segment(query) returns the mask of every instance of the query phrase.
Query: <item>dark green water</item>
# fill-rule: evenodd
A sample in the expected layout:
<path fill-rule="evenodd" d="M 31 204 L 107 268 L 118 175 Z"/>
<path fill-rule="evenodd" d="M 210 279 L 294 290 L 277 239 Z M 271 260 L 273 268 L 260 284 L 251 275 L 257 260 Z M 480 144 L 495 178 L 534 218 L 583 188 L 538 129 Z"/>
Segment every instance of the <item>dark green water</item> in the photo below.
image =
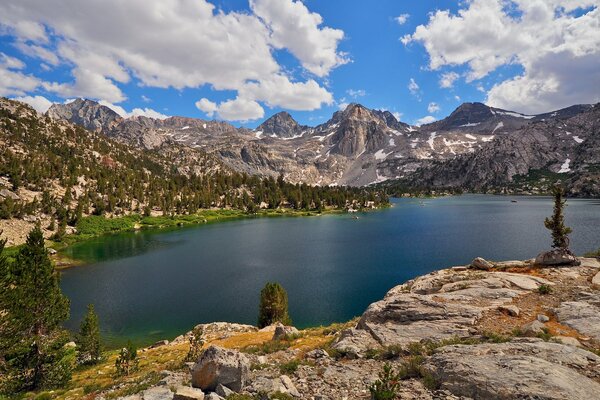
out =
<path fill-rule="evenodd" d="M 347 320 L 362 313 L 370 303 L 379 299 L 392 287 L 416 276 L 444 267 L 468 263 L 476 256 L 500 260 L 530 258 L 550 246 L 550 234 L 543 226 L 543 219 L 553 211 L 550 198 L 520 198 L 513 204 L 508 197 L 470 195 L 424 201 L 424 207 L 416 199 L 396 199 L 391 209 L 361 215 L 358 221 L 345 215 L 298 218 L 272 218 L 240 220 L 176 230 L 128 233 L 110 236 L 79 244 L 67 250 L 70 255 L 88 261 L 91 265 L 65 270 L 62 275 L 62 288 L 71 300 L 71 329 L 77 326 L 88 303 L 95 303 L 108 345 L 117 345 L 130 338 L 143 345 L 162 338 L 171 338 L 202 322 L 227 321 L 255 324 L 260 290 L 267 280 L 280 282 L 288 291 L 291 316 L 296 326 L 303 327 Z M 600 247 L 600 202 L 592 200 L 569 200 L 566 215 L 567 224 L 574 228 L 571 240 L 573 251 L 581 253 Z"/>

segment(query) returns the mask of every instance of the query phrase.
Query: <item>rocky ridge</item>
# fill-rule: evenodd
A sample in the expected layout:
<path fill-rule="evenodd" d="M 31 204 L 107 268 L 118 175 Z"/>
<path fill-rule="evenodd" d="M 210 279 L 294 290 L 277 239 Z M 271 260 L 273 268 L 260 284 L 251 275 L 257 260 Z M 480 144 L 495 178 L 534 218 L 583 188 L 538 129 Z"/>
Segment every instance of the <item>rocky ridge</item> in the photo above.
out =
<path fill-rule="evenodd" d="M 593 182 L 594 174 L 599 165 L 594 158 L 597 151 L 597 106 L 579 105 L 539 115 L 527 115 L 491 107 L 478 103 L 465 103 L 443 120 L 417 127 L 398 121 L 389 111 L 371 110 L 359 104 L 349 104 L 346 109 L 336 112 L 326 123 L 313 127 L 301 126 L 286 112 L 277 113 L 255 129 L 236 128 L 228 123 L 178 117 L 159 119 L 140 117 L 121 119 L 114 117 L 111 110 L 90 100 L 78 100 L 68 104 L 53 105 L 47 113 L 53 118 L 60 118 L 101 131 L 107 135 L 146 148 L 161 148 L 175 143 L 203 150 L 218 157 L 233 169 L 254 174 L 277 176 L 282 173 L 288 181 L 324 185 L 333 184 L 359 186 L 397 180 L 404 186 L 434 188 L 449 187 L 480 191 L 504 189 L 514 191 L 528 186 L 521 182 L 518 188 L 512 188 L 516 176 L 527 176 L 531 171 L 540 170 L 556 179 L 569 180 L 574 194 L 585 195 L 600 194 Z M 545 189 L 534 186 L 531 191 Z"/>
<path fill-rule="evenodd" d="M 414 399 L 593 399 L 600 391 L 600 319 L 600 259 L 582 258 L 580 266 L 541 268 L 532 261 L 490 262 L 478 258 L 473 264 L 436 271 L 392 288 L 383 299 L 370 305 L 358 321 L 344 326 L 304 330 L 289 338 L 274 340 L 274 332 L 284 328 L 272 326 L 259 331 L 251 326 L 221 323 L 204 325 L 209 351 L 188 369 L 161 372 L 161 384 L 125 398 L 130 400 L 171 399 L 219 399 L 236 392 L 266 399 L 275 393 L 301 399 L 370 399 L 368 385 L 374 382 L 383 365 L 389 363 L 404 374 L 398 390 L 399 398 Z M 185 345 L 188 338 L 184 336 L 143 353 L 166 352 Z M 200 377 L 211 384 L 200 384 Z"/>

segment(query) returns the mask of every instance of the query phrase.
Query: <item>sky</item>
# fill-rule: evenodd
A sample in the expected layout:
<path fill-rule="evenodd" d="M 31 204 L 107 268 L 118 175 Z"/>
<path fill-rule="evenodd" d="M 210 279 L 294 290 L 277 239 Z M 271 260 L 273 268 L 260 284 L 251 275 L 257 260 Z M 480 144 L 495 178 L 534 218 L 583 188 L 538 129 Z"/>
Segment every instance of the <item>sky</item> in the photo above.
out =
<path fill-rule="evenodd" d="M 158 118 L 173 116 L 226 120 L 238 126 L 255 127 L 274 113 L 286 110 L 302 124 L 313 126 L 325 122 L 336 111 L 353 102 L 394 113 L 401 121 L 417 125 L 444 118 L 463 102 L 483 102 L 489 105 L 529 114 L 546 112 L 576 104 L 600 102 L 600 0 L 368 0 L 0 0 L 0 96 L 22 100 L 43 113 L 52 103 L 64 103 L 78 97 L 97 100 L 124 116 L 143 115 Z"/>

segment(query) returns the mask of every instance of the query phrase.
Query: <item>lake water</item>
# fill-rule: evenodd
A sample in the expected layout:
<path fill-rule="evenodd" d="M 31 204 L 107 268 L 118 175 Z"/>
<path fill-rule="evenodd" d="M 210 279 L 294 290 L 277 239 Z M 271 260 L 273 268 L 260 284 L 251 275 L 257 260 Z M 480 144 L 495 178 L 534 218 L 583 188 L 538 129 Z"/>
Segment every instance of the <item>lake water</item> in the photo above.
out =
<path fill-rule="evenodd" d="M 543 219 L 552 213 L 552 198 L 468 195 L 420 201 L 416 199 L 393 199 L 393 208 L 359 215 L 359 220 L 343 215 L 296 218 L 268 218 L 246 219 L 166 231 L 146 231 L 111 235 L 75 245 L 66 253 L 91 264 L 66 270 L 62 274 L 61 288 L 71 300 L 71 319 L 67 325 L 73 329 L 77 327 L 88 303 L 93 303 L 100 317 L 103 333 L 109 347 L 131 339 L 140 344 L 147 344 L 159 339 L 170 338 L 189 330 L 197 323 L 223 321 L 256 324 L 260 290 L 268 280 L 281 283 L 288 291 L 290 314 L 296 327 L 305 327 L 347 320 L 362 313 L 370 303 L 379 299 L 392 287 L 416 276 L 441 268 L 468 263 L 476 256 L 494 260 L 527 259 L 550 247 L 550 235 L 543 225 Z M 600 248 L 600 202 L 596 200 L 569 200 L 566 212 L 566 223 L 573 228 L 571 247 L 578 254 Z"/>

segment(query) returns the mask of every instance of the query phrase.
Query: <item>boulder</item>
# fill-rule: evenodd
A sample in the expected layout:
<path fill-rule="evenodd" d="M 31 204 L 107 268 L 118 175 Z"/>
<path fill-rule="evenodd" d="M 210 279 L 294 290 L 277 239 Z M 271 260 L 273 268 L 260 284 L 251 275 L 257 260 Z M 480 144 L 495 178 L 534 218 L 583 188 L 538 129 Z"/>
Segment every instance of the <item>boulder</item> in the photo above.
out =
<path fill-rule="evenodd" d="M 329 358 L 330 357 L 326 350 L 322 349 L 316 349 L 306 353 L 306 358 L 315 359 Z"/>
<path fill-rule="evenodd" d="M 155 387 L 145 390 L 142 394 L 142 400 L 169 400 L 173 399 L 173 394 L 170 389 L 166 387 L 159 386 Z"/>
<path fill-rule="evenodd" d="M 370 333 L 362 329 L 349 328 L 342 331 L 338 340 L 331 346 L 336 350 L 344 354 L 349 358 L 362 358 L 366 354 L 368 350 L 379 348 L 381 347 L 377 341 L 372 337 Z"/>
<path fill-rule="evenodd" d="M 543 314 L 538 314 L 537 316 L 537 320 L 543 323 L 547 322 L 551 319 L 549 317 Z"/>
<path fill-rule="evenodd" d="M 555 249 L 555 250 L 543 252 L 538 255 L 535 260 L 535 265 L 546 266 L 575 266 L 580 265 L 580 263 L 576 256 L 575 256 L 567 250 Z"/>
<path fill-rule="evenodd" d="M 151 345 L 149 348 L 152 349 L 167 345 L 169 344 L 169 341 L 167 340 L 160 340 Z"/>
<path fill-rule="evenodd" d="M 263 376 L 258 377 L 252 382 L 251 387 L 252 391 L 258 393 L 265 393 L 270 394 L 278 392 L 288 394 L 294 397 L 302 397 L 291 380 L 288 376 L 284 375 L 278 378 L 270 378 Z"/>
<path fill-rule="evenodd" d="M 472 261 L 471 266 L 472 268 L 482 270 L 490 270 L 494 268 L 493 264 L 486 260 L 480 257 L 477 257 Z"/>
<path fill-rule="evenodd" d="M 596 398 L 600 392 L 600 384 L 585 375 L 591 375 L 600 362 L 600 357 L 587 351 L 562 344 L 531 340 L 527 342 L 513 342 L 498 344 L 484 344 L 468 346 L 447 346 L 440 349 L 424 364 L 423 369 L 430 374 L 435 381 L 439 383 L 441 389 L 449 391 L 454 395 L 477 399 L 561 399 L 584 400 Z"/>
<path fill-rule="evenodd" d="M 502 305 L 504 306 L 499 306 L 498 309 L 499 311 L 509 315 L 512 316 L 519 316 L 520 312 L 520 310 L 517 306 L 513 305 Z"/>
<path fill-rule="evenodd" d="M 216 389 L 215 392 L 216 393 L 220 396 L 224 398 L 226 398 L 231 395 L 235 393 L 235 392 L 225 386 L 221 384 L 219 384 Z"/>
<path fill-rule="evenodd" d="M 177 387 L 174 395 L 172 400 L 204 400 L 205 396 L 203 392 L 199 389 L 186 386 Z"/>
<path fill-rule="evenodd" d="M 205 351 L 192 369 L 191 373 L 192 377 L 192 386 L 207 391 L 215 391 L 218 385 L 220 384 L 238 393 L 244 387 L 249 371 L 250 362 L 246 356 L 237 351 L 226 349 L 212 345 Z"/>
<path fill-rule="evenodd" d="M 299 333 L 298 329 L 292 326 L 285 326 L 282 324 L 278 323 L 275 327 L 275 328 L 274 334 L 272 340 L 280 340 L 297 335 L 299 335 Z"/>
<path fill-rule="evenodd" d="M 597 272 L 592 279 L 592 284 L 598 286 L 600 286 L 600 272 Z"/>
<path fill-rule="evenodd" d="M 539 334 L 544 332 L 545 325 L 543 323 L 536 319 L 536 320 L 530 322 L 522 326 L 521 329 L 524 335 L 529 336 L 535 336 Z"/>
<path fill-rule="evenodd" d="M 7 189 L 1 189 L 0 192 L 0 197 L 5 198 L 9 198 L 12 200 L 20 200 L 20 196 L 19 196 L 15 193 Z"/>

